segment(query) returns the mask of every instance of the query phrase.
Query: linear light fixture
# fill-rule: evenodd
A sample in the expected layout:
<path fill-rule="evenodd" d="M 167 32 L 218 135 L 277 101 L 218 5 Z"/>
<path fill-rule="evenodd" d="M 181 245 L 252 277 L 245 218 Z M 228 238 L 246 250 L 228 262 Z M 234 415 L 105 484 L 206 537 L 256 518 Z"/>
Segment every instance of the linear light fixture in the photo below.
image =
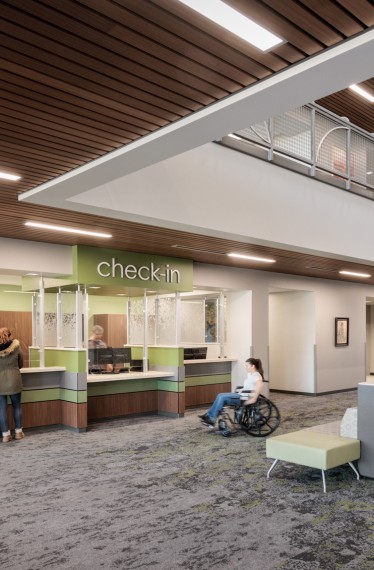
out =
<path fill-rule="evenodd" d="M 261 262 L 268 263 L 275 263 L 275 260 L 268 258 L 263 258 L 254 256 L 250 256 L 242 254 L 232 253 L 228 253 L 230 254 L 226 254 L 230 257 L 232 257 L 244 259 Z"/>
<path fill-rule="evenodd" d="M 0 172 L 0 178 L 3 179 L 14 181 L 20 180 L 21 176 L 9 174 L 4 172 Z"/>
<path fill-rule="evenodd" d="M 347 275 L 355 276 L 359 277 L 370 278 L 371 276 L 370 274 L 355 272 L 346 271 L 342 270 L 344 271 L 339 271 L 340 274 Z"/>
<path fill-rule="evenodd" d="M 266 51 L 284 42 L 285 41 L 226 4 L 220 0 L 178 0 L 182 3 L 201 14 L 207 18 L 258 48 L 262 51 Z"/>
<path fill-rule="evenodd" d="M 362 88 L 357 85 L 354 84 L 349 86 L 350 89 L 361 96 L 366 99 L 370 102 L 373 103 L 374 101 L 374 96 Z"/>
<path fill-rule="evenodd" d="M 83 230 L 64 226 L 55 225 L 36 222 L 25 222 L 26 226 L 44 229 L 49 229 L 49 230 L 62 232 L 74 234 L 85 235 L 95 237 L 106 238 L 110 238 L 113 236 L 110 234 Z"/>

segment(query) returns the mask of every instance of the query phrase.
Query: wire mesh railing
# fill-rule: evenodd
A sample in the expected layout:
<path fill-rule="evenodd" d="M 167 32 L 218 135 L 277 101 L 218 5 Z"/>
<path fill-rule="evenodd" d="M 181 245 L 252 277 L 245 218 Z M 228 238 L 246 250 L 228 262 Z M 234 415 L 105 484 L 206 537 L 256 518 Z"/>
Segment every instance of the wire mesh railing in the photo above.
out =
<path fill-rule="evenodd" d="M 238 131 L 222 139 L 221 143 L 280 164 L 290 169 L 299 171 L 368 198 L 374 199 L 374 136 L 351 124 L 346 117 L 339 117 L 315 104 L 308 104 Z M 258 150 L 262 148 L 262 155 Z"/>

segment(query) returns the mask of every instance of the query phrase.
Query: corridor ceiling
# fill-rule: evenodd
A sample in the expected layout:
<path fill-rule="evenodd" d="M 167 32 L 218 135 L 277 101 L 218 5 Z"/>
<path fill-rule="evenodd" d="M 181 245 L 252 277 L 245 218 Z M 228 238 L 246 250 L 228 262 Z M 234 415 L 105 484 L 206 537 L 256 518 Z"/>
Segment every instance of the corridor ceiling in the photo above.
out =
<path fill-rule="evenodd" d="M 204 112 L 209 112 L 239 96 L 247 90 L 311 62 L 340 46 L 344 49 L 353 41 L 374 32 L 374 3 L 370 0 L 225 0 L 232 6 L 283 38 L 284 43 L 265 54 L 174 0 L 1 0 L 2 33 L 0 37 L 2 70 L 1 104 L 0 170 L 22 176 L 18 182 L 0 181 L 1 237 L 65 244 L 101 245 L 95 238 L 58 234 L 24 226 L 24 221 L 31 220 L 113 233 L 110 248 L 189 258 L 201 262 L 248 267 L 248 263 L 225 256 L 232 249 L 254 255 L 278 255 L 277 272 L 337 279 L 336 271 L 341 268 L 341 261 L 192 233 L 80 212 L 19 200 L 20 195 L 42 185 L 54 184 L 55 179 L 102 158 L 147 140 Z M 327 91 L 316 102 L 369 132 L 374 132 L 373 106 L 345 87 L 355 81 L 374 94 L 374 52 L 366 75 L 358 78 L 358 67 L 347 68 L 347 83 L 338 90 Z M 368 271 L 364 264 L 344 262 L 345 268 Z M 172 244 L 185 244 L 185 251 L 177 253 Z M 251 263 L 250 268 L 261 268 Z"/>

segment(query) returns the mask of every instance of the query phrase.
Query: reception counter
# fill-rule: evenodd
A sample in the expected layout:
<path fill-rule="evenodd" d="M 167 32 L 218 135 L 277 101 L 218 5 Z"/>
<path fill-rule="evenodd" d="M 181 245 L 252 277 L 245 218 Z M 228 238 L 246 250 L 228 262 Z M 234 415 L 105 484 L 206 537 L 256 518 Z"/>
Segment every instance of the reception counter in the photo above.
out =
<path fill-rule="evenodd" d="M 47 349 L 45 354 L 46 366 L 21 369 L 24 389 L 22 397 L 24 428 L 58 425 L 76 431 L 85 431 L 89 423 L 114 418 L 139 414 L 158 414 L 176 418 L 183 417 L 186 407 L 203 405 L 211 403 L 219 392 L 231 391 L 231 368 L 236 359 L 222 358 L 183 361 L 183 348 L 177 347 L 149 348 L 150 371 L 138 372 L 87 374 L 87 351 L 83 349 Z"/>

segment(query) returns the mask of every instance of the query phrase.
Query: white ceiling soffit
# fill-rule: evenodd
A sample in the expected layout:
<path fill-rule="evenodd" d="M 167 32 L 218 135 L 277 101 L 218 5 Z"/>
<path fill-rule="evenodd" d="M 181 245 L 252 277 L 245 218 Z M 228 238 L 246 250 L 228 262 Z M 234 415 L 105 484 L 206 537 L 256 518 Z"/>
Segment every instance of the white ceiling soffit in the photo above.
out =
<path fill-rule="evenodd" d="M 220 138 L 234 131 L 318 99 L 374 76 L 374 30 L 369 30 L 275 75 L 189 116 L 89 163 L 20 195 L 19 200 L 72 210 L 75 206 L 70 200 L 76 195 L 171 157 Z"/>

